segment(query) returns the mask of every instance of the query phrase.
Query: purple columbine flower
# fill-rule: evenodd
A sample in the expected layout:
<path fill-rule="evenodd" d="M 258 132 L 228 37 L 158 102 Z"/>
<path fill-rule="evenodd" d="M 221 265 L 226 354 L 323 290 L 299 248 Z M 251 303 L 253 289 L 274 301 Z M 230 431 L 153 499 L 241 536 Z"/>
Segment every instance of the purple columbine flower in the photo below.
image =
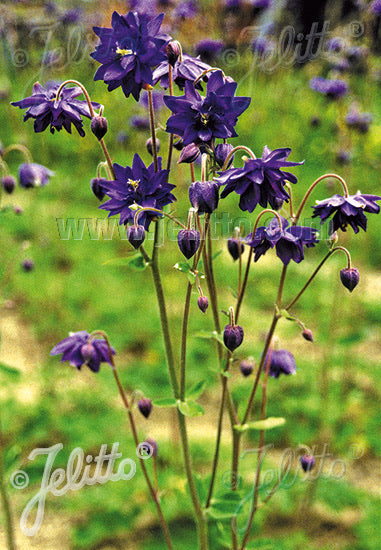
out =
<path fill-rule="evenodd" d="M 48 82 L 45 88 L 38 82 L 34 84 L 32 95 L 20 101 L 11 103 L 11 105 L 16 106 L 22 109 L 28 108 L 24 116 L 24 122 L 30 118 L 34 118 L 34 131 L 37 133 L 44 131 L 50 124 L 50 130 L 53 134 L 55 130 L 59 131 L 63 128 L 69 133 L 71 133 L 71 124 L 73 124 L 82 138 L 85 134 L 83 127 L 83 121 L 81 116 L 91 118 L 90 112 L 86 101 L 80 101 L 75 98 L 83 93 L 80 87 L 64 88 L 60 93 L 59 99 L 55 100 L 60 84 L 55 82 Z M 101 108 L 98 103 L 92 102 L 92 106 L 96 109 Z"/>
<path fill-rule="evenodd" d="M 184 145 L 192 143 L 209 142 L 214 138 L 228 138 L 238 136 L 234 128 L 240 115 L 246 110 L 252 98 L 244 97 L 233 97 L 237 87 L 235 82 L 227 81 L 224 77 L 222 71 L 216 71 L 209 78 L 207 85 L 207 93 L 204 99 L 189 81 L 185 83 L 185 95 L 181 97 L 165 96 L 164 101 L 169 108 L 174 114 L 168 119 L 166 131 L 183 137 Z"/>
<path fill-rule="evenodd" d="M 237 349 L 242 343 L 244 336 L 244 332 L 242 327 L 238 325 L 233 325 L 229 324 L 225 326 L 223 334 L 223 340 L 226 347 L 233 353 L 235 349 Z"/>
<path fill-rule="evenodd" d="M 254 260 L 255 262 L 271 248 L 275 247 L 277 256 L 280 258 L 284 265 L 288 265 L 291 260 L 299 264 L 304 258 L 303 246 L 312 247 L 318 242 L 316 230 L 309 227 L 295 226 L 289 226 L 288 221 L 280 215 L 282 223 L 282 228 L 280 228 L 277 217 L 274 217 L 270 222 L 267 227 L 261 227 L 257 228 L 254 239 L 252 233 L 246 238 L 247 244 L 252 247 L 255 253 Z"/>
<path fill-rule="evenodd" d="M 44 186 L 49 182 L 49 178 L 53 176 L 54 172 L 51 171 L 42 165 L 35 163 L 25 163 L 19 166 L 18 175 L 20 185 L 25 188 L 31 188 L 35 187 Z"/>
<path fill-rule="evenodd" d="M 129 120 L 129 124 L 138 130 L 144 131 L 150 128 L 150 124 L 148 116 L 133 115 Z"/>
<path fill-rule="evenodd" d="M 233 150 L 233 146 L 231 144 L 225 143 L 221 143 L 223 144 L 219 144 L 215 147 L 214 156 L 216 163 L 221 167 L 219 168 L 223 168 L 225 162 L 228 156 L 231 152 Z M 229 169 L 233 162 L 234 158 L 234 153 L 230 158 L 227 168 Z"/>
<path fill-rule="evenodd" d="M 220 185 L 227 185 L 221 194 L 222 199 L 234 191 L 241 196 L 239 206 L 243 210 L 253 212 L 258 203 L 265 209 L 269 203 L 272 208 L 276 209 L 279 203 L 278 200 L 284 201 L 288 201 L 290 195 L 283 189 L 286 181 L 296 183 L 297 179 L 292 173 L 281 171 L 281 167 L 285 167 L 301 165 L 305 162 L 290 162 L 285 159 L 290 155 L 291 149 L 287 148 L 276 149 L 272 151 L 265 145 L 261 159 L 250 159 L 246 161 L 243 168 L 233 168 L 224 172 L 221 172 L 216 181 Z"/>
<path fill-rule="evenodd" d="M 244 253 L 244 245 L 240 238 L 239 238 L 231 237 L 233 238 L 229 238 L 227 242 L 227 246 L 228 250 L 234 261 L 238 260 L 240 256 Z"/>
<path fill-rule="evenodd" d="M 187 81 L 192 83 L 205 71 L 211 68 L 210 66 L 199 59 L 184 53 L 183 52 L 182 59 L 178 58 L 173 67 L 173 80 L 179 88 L 181 90 L 183 90 Z M 167 89 L 169 86 L 169 62 L 168 59 L 158 65 L 158 66 L 153 72 L 153 81 L 155 85 L 160 80 L 160 87 Z M 209 76 L 208 72 L 204 77 L 197 82 L 196 87 L 197 89 L 202 90 L 202 80 L 206 81 Z"/>
<path fill-rule="evenodd" d="M 161 169 L 161 157 L 158 158 L 158 170 L 156 173 L 152 162 L 147 168 L 139 155 L 135 154 L 133 160 L 132 167 L 124 167 L 118 164 L 113 165 L 116 177 L 115 181 L 107 181 L 101 185 L 110 199 L 98 208 L 110 211 L 108 217 L 119 214 L 120 216 L 120 224 L 126 224 L 133 221 L 135 215 L 134 211 L 130 209 L 130 205 L 137 204 L 143 207 L 152 207 L 161 210 L 165 206 L 177 200 L 171 192 L 175 186 L 167 182 L 168 176 L 168 170 Z M 155 212 L 144 211 L 139 215 L 138 223 L 148 230 L 151 221 L 161 215 Z"/>
<path fill-rule="evenodd" d="M 224 46 L 223 40 L 215 40 L 207 38 L 202 40 L 197 43 L 195 48 L 196 50 L 196 54 L 201 57 L 202 60 L 210 64 L 221 52 Z"/>
<path fill-rule="evenodd" d="M 57 355 L 62 354 L 61 362 L 70 360 L 70 364 L 79 370 L 84 363 L 94 372 L 99 372 L 101 362 L 106 362 L 112 365 L 107 344 L 104 339 L 95 339 L 89 342 L 90 334 L 85 331 L 81 331 L 72 333 L 66 338 L 57 344 L 50 352 L 51 355 Z M 115 355 L 115 350 L 111 348 L 112 355 Z"/>
<path fill-rule="evenodd" d="M 185 1 L 181 1 L 175 9 L 173 13 L 174 18 L 177 19 L 190 19 L 194 17 L 197 13 L 197 9 L 195 0 L 183 0 Z"/>
<path fill-rule="evenodd" d="M 337 79 L 326 79 L 322 77 L 314 77 L 310 82 L 310 87 L 314 90 L 325 95 L 329 99 L 335 100 L 341 98 L 347 93 L 349 88 L 347 83 L 343 80 Z"/>
<path fill-rule="evenodd" d="M 103 80 L 108 86 L 108 90 L 111 91 L 121 86 L 126 98 L 131 94 L 138 102 L 140 93 L 144 85 L 153 85 L 152 68 L 157 65 L 166 58 L 164 46 L 170 37 L 159 33 L 164 14 L 159 15 L 153 18 L 146 14 L 139 14 L 135 12 L 130 12 L 126 15 L 121 15 L 114 11 L 111 23 L 112 28 L 93 27 L 94 32 L 100 39 L 100 43 L 90 56 L 101 63 L 94 76 L 94 80 Z"/>
<path fill-rule="evenodd" d="M 350 225 L 355 233 L 359 233 L 359 227 L 366 231 L 367 225 L 367 219 L 364 212 L 375 213 L 380 213 L 380 206 L 375 202 L 381 200 L 381 196 L 371 195 L 364 195 L 359 193 L 345 197 L 337 194 L 330 198 L 318 202 L 317 206 L 313 206 L 314 212 L 313 217 L 319 216 L 322 224 L 326 220 L 333 214 L 332 222 L 330 228 L 330 233 L 334 233 L 338 229 L 346 231 L 347 225 Z"/>
<path fill-rule="evenodd" d="M 219 188 L 216 182 L 212 181 L 208 181 L 204 182 L 196 181 L 191 184 L 189 188 L 189 198 L 192 205 L 199 214 L 211 213 L 217 208 L 219 200 Z"/>
<path fill-rule="evenodd" d="M 278 350 L 272 350 L 271 355 L 270 362 L 269 375 L 275 378 L 277 378 L 282 374 L 288 375 L 295 374 L 296 370 L 296 366 L 294 357 L 289 351 L 282 349 Z M 266 368 L 267 358 L 266 359 L 264 369 Z"/>

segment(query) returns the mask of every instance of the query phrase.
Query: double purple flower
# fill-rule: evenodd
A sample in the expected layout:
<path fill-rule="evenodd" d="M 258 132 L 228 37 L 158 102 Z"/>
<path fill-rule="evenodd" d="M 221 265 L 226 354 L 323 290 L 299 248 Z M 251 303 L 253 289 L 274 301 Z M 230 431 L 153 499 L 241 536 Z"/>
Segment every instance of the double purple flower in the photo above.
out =
<path fill-rule="evenodd" d="M 274 217 L 270 222 L 267 227 L 258 227 L 254 237 L 251 232 L 246 239 L 247 244 L 252 247 L 255 253 L 254 260 L 255 262 L 271 248 L 275 247 L 277 256 L 280 258 L 284 265 L 288 265 L 291 260 L 299 264 L 304 258 L 303 246 L 312 247 L 318 242 L 316 230 L 308 227 L 296 226 L 290 226 L 286 219 L 281 216 L 282 227 L 279 226 L 278 218 Z"/>
<path fill-rule="evenodd" d="M 199 59 L 199 57 L 195 58 L 187 54 L 183 53 L 182 56 L 182 60 L 178 57 L 174 64 L 172 74 L 173 80 L 181 90 L 183 90 L 187 81 L 192 83 L 205 71 L 211 68 L 210 66 Z M 167 59 L 159 64 L 153 72 L 153 81 L 154 85 L 160 80 L 160 86 L 166 89 L 169 87 L 169 63 Z M 202 90 L 202 80 L 208 80 L 209 72 L 204 77 L 197 82 L 196 87 L 197 89 Z"/>
<path fill-rule="evenodd" d="M 106 362 L 112 365 L 108 347 L 105 339 L 94 339 L 89 341 L 90 336 L 88 332 L 84 331 L 80 331 L 75 333 L 71 333 L 70 336 L 58 343 L 50 352 L 51 355 L 57 355 L 62 354 L 61 362 L 70 360 L 70 364 L 80 370 L 81 366 L 85 364 L 94 372 L 99 372 L 101 362 Z M 115 350 L 111 348 L 112 355 L 115 355 Z"/>

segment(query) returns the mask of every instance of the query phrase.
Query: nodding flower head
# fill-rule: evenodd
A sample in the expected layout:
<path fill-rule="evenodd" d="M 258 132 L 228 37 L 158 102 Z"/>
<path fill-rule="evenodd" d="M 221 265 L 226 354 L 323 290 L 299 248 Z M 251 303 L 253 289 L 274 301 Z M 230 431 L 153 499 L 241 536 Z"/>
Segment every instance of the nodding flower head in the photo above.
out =
<path fill-rule="evenodd" d="M 112 361 L 110 357 L 109 350 L 107 343 L 104 339 L 90 339 L 90 334 L 85 331 L 81 331 L 73 333 L 57 344 L 50 352 L 51 355 L 62 355 L 61 361 L 70 361 L 70 364 L 80 370 L 82 365 L 86 365 L 94 372 L 99 372 L 101 362 L 106 362 L 112 365 Z M 115 350 L 111 347 L 111 353 L 115 355 Z"/>

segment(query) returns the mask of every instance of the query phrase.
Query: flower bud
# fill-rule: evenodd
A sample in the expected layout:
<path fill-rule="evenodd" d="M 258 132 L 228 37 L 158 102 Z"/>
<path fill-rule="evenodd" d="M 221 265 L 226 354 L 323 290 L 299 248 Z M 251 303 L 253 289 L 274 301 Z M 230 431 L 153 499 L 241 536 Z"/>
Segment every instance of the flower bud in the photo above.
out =
<path fill-rule="evenodd" d="M 91 343 L 87 343 L 81 346 L 81 354 L 86 364 L 88 364 L 91 360 L 95 358 L 96 352 L 96 351 L 94 347 Z"/>
<path fill-rule="evenodd" d="M 153 155 L 153 144 L 152 137 L 151 137 L 147 139 L 146 144 L 146 148 L 148 152 L 152 157 Z M 161 150 L 160 149 L 161 144 L 159 139 L 157 137 L 156 139 L 156 151 L 157 153 Z"/>
<path fill-rule="evenodd" d="M 184 147 L 183 140 L 182 138 L 178 138 L 175 142 L 174 140 L 173 146 L 176 150 L 181 151 Z"/>
<path fill-rule="evenodd" d="M 191 163 L 196 161 L 200 154 L 200 151 L 198 147 L 193 143 L 191 143 L 187 145 L 182 149 L 178 162 L 179 163 Z"/>
<path fill-rule="evenodd" d="M 228 250 L 234 261 L 235 261 L 239 258 L 240 254 L 242 255 L 244 251 L 244 245 L 241 241 L 240 239 L 234 238 L 229 238 L 227 242 L 227 244 Z"/>
<path fill-rule="evenodd" d="M 208 181 L 204 182 L 196 181 L 191 184 L 189 188 L 189 198 L 192 205 L 198 212 L 200 214 L 208 213 L 212 213 L 217 208 L 219 199 L 219 187 L 217 183 L 213 181 Z"/>
<path fill-rule="evenodd" d="M 140 225 L 132 225 L 127 227 L 127 237 L 131 245 L 136 249 L 137 249 L 141 246 L 145 239 L 145 230 L 144 226 Z"/>
<path fill-rule="evenodd" d="M 315 464 L 315 458 L 311 455 L 304 455 L 300 457 L 300 460 L 301 466 L 304 472 L 306 472 L 311 471 Z"/>
<path fill-rule="evenodd" d="M 233 325 L 227 324 L 224 329 L 223 338 L 225 346 L 232 352 L 241 345 L 244 336 L 244 332 L 242 327 L 238 325 Z"/>
<path fill-rule="evenodd" d="M 101 177 L 97 178 L 95 178 L 91 179 L 90 183 L 91 189 L 93 193 L 99 201 L 103 200 L 104 196 L 105 196 L 105 192 L 102 186 L 102 182 L 104 182 L 109 181 L 105 178 Z"/>
<path fill-rule="evenodd" d="M 175 64 L 180 55 L 180 47 L 179 43 L 175 40 L 171 40 L 167 45 L 166 44 L 165 51 L 167 55 L 168 61 L 173 68 Z"/>
<path fill-rule="evenodd" d="M 275 197 L 273 200 L 273 209 L 277 211 L 279 211 L 281 210 L 283 206 L 284 200 L 278 197 Z"/>
<path fill-rule="evenodd" d="M 228 157 L 229 153 L 233 150 L 233 146 L 232 145 L 227 143 L 222 143 L 224 144 L 218 144 L 215 148 L 214 156 L 217 163 L 221 168 L 223 167 L 227 157 Z M 227 170 L 232 164 L 234 159 L 234 155 L 232 155 L 226 168 Z"/>
<path fill-rule="evenodd" d="M 243 360 L 240 365 L 240 370 L 243 375 L 243 376 L 248 377 L 253 371 L 255 365 L 254 361 L 250 358 Z"/>
<path fill-rule="evenodd" d="M 19 168 L 18 174 L 19 180 L 20 185 L 25 188 L 30 188 L 34 187 L 43 186 L 47 184 L 50 178 L 54 173 L 45 167 L 39 164 L 33 163 L 23 163 Z"/>
<path fill-rule="evenodd" d="M 91 130 L 96 137 L 100 141 L 104 136 L 107 133 L 108 127 L 107 119 L 105 117 L 101 116 L 96 116 L 92 118 L 91 123 Z"/>
<path fill-rule="evenodd" d="M 264 366 L 264 370 L 266 367 L 269 355 L 271 352 L 269 375 L 275 378 L 277 378 L 282 374 L 288 375 L 296 373 L 296 367 L 295 360 L 293 356 L 289 351 L 282 349 L 278 350 L 274 350 L 268 353 Z"/>
<path fill-rule="evenodd" d="M 357 268 L 345 268 L 340 271 L 340 278 L 343 285 L 351 292 L 352 292 L 359 282 L 359 272 Z"/>
<path fill-rule="evenodd" d="M 195 254 L 199 247 L 200 243 L 200 233 L 196 230 L 184 229 L 186 230 L 180 230 L 177 238 L 179 247 L 184 256 L 189 259 Z"/>
<path fill-rule="evenodd" d="M 138 408 L 142 415 L 146 418 L 148 418 L 151 412 L 152 408 L 152 403 L 150 399 L 148 398 L 143 398 L 138 401 Z"/>
<path fill-rule="evenodd" d="M 145 446 L 148 447 L 147 451 L 149 451 L 146 456 L 150 456 L 155 457 L 157 456 L 158 448 L 156 441 L 150 438 L 147 438 L 141 445 L 143 450 Z"/>
<path fill-rule="evenodd" d="M 15 205 L 13 209 L 14 213 L 17 215 L 19 215 L 23 213 L 23 209 L 20 207 L 21 206 Z"/>
<path fill-rule="evenodd" d="M 308 341 L 312 342 L 314 341 L 312 331 L 309 329 L 304 329 L 302 333 L 303 338 Z"/>
<path fill-rule="evenodd" d="M 33 260 L 29 259 L 24 259 L 26 260 L 23 260 L 22 264 L 21 264 L 24 271 L 29 272 L 33 270 L 34 268 L 34 264 Z"/>
<path fill-rule="evenodd" d="M 207 297 L 205 296 L 200 296 L 197 301 L 197 304 L 200 310 L 204 313 L 205 313 L 209 305 L 209 302 Z"/>
<path fill-rule="evenodd" d="M 3 188 L 6 193 L 10 194 L 14 191 L 16 184 L 15 178 L 13 176 L 9 175 L 8 176 L 4 176 L 1 181 L 2 186 Z"/>

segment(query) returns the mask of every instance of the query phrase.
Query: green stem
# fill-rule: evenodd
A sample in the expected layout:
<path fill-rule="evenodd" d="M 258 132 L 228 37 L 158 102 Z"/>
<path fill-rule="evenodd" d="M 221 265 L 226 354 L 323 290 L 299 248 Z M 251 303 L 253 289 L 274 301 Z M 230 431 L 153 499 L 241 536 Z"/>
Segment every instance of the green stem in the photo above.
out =
<path fill-rule="evenodd" d="M 148 90 L 149 108 L 150 126 L 151 130 L 152 146 L 153 157 L 154 165 L 154 169 L 156 173 L 158 171 L 158 169 L 157 146 L 155 128 L 155 124 L 154 111 L 152 95 L 152 90 L 150 87 Z"/>
<path fill-rule="evenodd" d="M 12 514 L 5 483 L 5 471 L 4 454 L 5 444 L 2 429 L 0 424 L 0 491 L 1 499 L 5 517 L 5 525 L 7 544 L 8 550 L 16 550 L 14 531 L 13 527 Z"/>
<path fill-rule="evenodd" d="M 138 219 L 139 216 L 141 212 L 146 211 L 151 211 L 156 212 L 167 217 L 173 221 L 178 225 L 184 229 L 188 228 L 178 220 L 171 215 L 167 213 L 162 210 L 151 207 L 140 207 L 136 212 L 134 218 L 134 225 L 137 225 Z"/>
<path fill-rule="evenodd" d="M 3 159 L 4 158 L 12 151 L 17 151 L 21 152 L 24 156 L 28 164 L 29 163 L 33 163 L 32 155 L 31 154 L 28 148 L 27 149 L 24 145 L 18 144 L 12 144 L 5 149 L 2 155 Z"/>
<path fill-rule="evenodd" d="M 227 170 L 230 160 L 235 153 L 240 150 L 242 150 L 248 153 L 252 159 L 256 160 L 256 157 L 252 150 L 245 146 L 241 145 L 232 149 L 232 151 L 230 152 L 225 160 L 222 170 L 223 171 Z"/>
<path fill-rule="evenodd" d="M 172 155 L 173 149 L 174 135 L 171 133 L 169 137 L 169 145 L 167 163 L 167 167 L 166 165 L 167 170 L 170 170 L 171 166 Z M 168 75 L 169 81 L 169 95 L 172 96 L 174 95 L 173 84 L 173 69 L 171 64 L 169 64 L 169 71 Z"/>

